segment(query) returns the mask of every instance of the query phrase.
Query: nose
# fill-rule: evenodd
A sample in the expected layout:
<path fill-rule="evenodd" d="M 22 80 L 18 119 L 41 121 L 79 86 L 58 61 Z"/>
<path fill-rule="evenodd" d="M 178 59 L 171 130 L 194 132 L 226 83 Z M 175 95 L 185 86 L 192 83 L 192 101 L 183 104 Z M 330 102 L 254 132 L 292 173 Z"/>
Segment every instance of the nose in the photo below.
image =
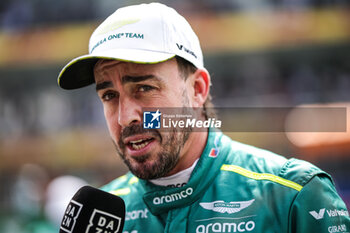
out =
<path fill-rule="evenodd" d="M 118 120 L 119 125 L 123 127 L 126 127 L 132 124 L 140 124 L 142 119 L 142 107 L 134 100 L 127 96 L 126 96 L 119 98 Z"/>

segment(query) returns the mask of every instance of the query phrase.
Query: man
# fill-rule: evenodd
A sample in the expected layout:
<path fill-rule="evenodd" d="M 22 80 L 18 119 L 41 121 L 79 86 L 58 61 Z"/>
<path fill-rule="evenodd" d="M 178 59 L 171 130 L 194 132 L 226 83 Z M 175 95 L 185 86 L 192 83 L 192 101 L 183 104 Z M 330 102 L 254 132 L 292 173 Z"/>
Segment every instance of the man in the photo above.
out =
<path fill-rule="evenodd" d="M 220 132 L 211 128 L 201 132 L 178 128 L 167 131 L 156 129 L 150 130 L 143 127 L 143 113 L 145 108 L 204 108 L 199 120 L 210 119 L 210 99 L 209 95 L 210 77 L 203 64 L 201 48 L 197 37 L 186 20 L 174 10 L 158 3 L 153 3 L 121 8 L 109 17 L 95 30 L 90 39 L 89 54 L 74 59 L 61 71 L 58 82 L 62 88 L 73 89 L 96 83 L 96 91 L 103 104 L 104 112 L 110 135 L 119 154 L 131 171 L 102 188 L 123 198 L 127 209 L 124 232 L 196 232 L 200 233 L 223 232 L 350 232 L 350 220 L 345 204 L 338 195 L 330 176 L 307 162 L 294 159 L 288 160 L 273 153 L 235 142 Z"/>

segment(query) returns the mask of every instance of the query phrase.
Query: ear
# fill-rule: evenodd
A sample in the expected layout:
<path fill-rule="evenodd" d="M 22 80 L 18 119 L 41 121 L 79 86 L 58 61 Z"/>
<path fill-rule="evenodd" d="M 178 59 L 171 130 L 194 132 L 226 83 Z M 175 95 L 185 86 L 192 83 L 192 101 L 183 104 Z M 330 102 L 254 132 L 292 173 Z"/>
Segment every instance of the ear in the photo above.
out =
<path fill-rule="evenodd" d="M 208 72 L 205 68 L 200 68 L 202 69 L 197 69 L 197 71 L 192 75 L 191 79 L 191 83 L 193 90 L 193 107 L 202 107 L 208 97 L 210 84 L 211 84 L 210 80 L 210 76 Z"/>

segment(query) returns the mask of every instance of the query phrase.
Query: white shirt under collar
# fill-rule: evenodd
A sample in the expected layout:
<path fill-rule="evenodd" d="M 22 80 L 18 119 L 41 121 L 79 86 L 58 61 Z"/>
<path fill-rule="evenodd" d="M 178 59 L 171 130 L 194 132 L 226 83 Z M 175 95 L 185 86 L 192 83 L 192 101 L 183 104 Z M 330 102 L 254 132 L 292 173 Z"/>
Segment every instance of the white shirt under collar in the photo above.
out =
<path fill-rule="evenodd" d="M 166 177 L 162 177 L 157 179 L 149 180 L 152 183 L 156 185 L 162 186 L 175 187 L 180 187 L 184 186 L 188 182 L 193 171 L 199 159 L 197 159 L 193 164 L 192 166 L 173 175 Z"/>

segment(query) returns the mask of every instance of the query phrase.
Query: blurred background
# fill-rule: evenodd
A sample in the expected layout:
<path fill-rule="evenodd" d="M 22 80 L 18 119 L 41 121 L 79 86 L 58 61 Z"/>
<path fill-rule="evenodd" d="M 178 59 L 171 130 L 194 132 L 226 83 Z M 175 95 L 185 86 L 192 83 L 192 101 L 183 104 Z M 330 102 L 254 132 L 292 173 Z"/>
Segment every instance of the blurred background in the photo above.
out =
<path fill-rule="evenodd" d="M 0 5 L 0 232 L 12 233 L 39 232 L 58 232 L 57 227 L 61 218 L 60 203 L 71 197 L 78 187 L 88 184 L 98 187 L 128 171 L 115 153 L 112 142 L 109 138 L 102 111 L 102 107 L 92 86 L 75 91 L 66 91 L 58 88 L 56 79 L 61 68 L 72 58 L 87 53 L 88 40 L 94 28 L 119 7 L 148 1 L 128 0 L 73 0 L 1 0 Z M 213 82 L 212 93 L 215 105 L 225 107 L 287 107 L 305 104 L 348 107 L 350 102 L 350 2 L 346 0 L 187 0 L 160 1 L 173 7 L 186 17 L 200 38 L 205 59 L 205 65 L 211 74 Z M 338 191 L 349 207 L 350 203 L 350 131 L 348 125 L 347 132 L 328 133 L 234 132 L 228 134 L 235 140 L 265 148 L 288 157 L 295 157 L 312 162 L 333 176 Z"/>

